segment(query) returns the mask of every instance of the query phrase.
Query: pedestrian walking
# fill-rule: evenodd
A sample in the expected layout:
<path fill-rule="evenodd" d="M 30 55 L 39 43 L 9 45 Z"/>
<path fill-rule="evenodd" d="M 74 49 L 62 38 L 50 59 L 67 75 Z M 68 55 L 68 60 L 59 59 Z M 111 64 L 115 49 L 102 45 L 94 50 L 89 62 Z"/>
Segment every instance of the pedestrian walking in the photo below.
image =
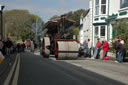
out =
<path fill-rule="evenodd" d="M 99 55 L 99 51 L 101 44 L 100 39 L 98 37 L 95 49 L 94 54 L 91 58 L 92 59 L 97 59 L 95 58 Z"/>
<path fill-rule="evenodd" d="M 17 45 L 17 51 L 20 52 L 21 52 L 21 44 L 19 42 Z"/>
<path fill-rule="evenodd" d="M 25 46 L 26 48 L 25 43 L 23 43 L 22 46 L 22 50 L 24 53 L 25 50 Z"/>
<path fill-rule="evenodd" d="M 11 48 L 13 44 L 11 40 L 10 39 L 9 37 L 6 42 L 5 41 L 6 47 L 7 55 L 10 55 L 11 51 Z"/>
<path fill-rule="evenodd" d="M 107 53 L 109 48 L 108 43 L 105 39 L 104 42 L 102 49 L 103 47 L 103 54 L 102 59 L 107 60 L 104 58 L 108 58 Z"/>
<path fill-rule="evenodd" d="M 31 42 L 31 47 L 30 45 L 31 51 L 32 52 L 34 52 L 34 45 L 32 40 Z"/>

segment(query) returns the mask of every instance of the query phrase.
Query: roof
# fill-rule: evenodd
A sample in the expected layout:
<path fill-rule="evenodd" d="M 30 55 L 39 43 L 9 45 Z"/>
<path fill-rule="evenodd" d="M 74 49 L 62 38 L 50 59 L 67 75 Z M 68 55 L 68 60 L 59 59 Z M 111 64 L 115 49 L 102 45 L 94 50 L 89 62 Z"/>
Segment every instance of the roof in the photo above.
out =
<path fill-rule="evenodd" d="M 56 28 L 57 28 L 57 27 L 61 22 L 62 24 L 62 21 L 60 17 L 59 19 L 55 20 L 51 20 L 46 23 L 43 27 L 43 30 L 47 28 L 49 29 Z M 71 26 L 76 22 L 74 20 L 66 19 L 66 23 L 65 21 L 66 25 L 68 25 L 70 27 Z"/>
<path fill-rule="evenodd" d="M 85 17 L 86 17 L 90 10 L 91 9 L 88 9 L 84 16 Z"/>

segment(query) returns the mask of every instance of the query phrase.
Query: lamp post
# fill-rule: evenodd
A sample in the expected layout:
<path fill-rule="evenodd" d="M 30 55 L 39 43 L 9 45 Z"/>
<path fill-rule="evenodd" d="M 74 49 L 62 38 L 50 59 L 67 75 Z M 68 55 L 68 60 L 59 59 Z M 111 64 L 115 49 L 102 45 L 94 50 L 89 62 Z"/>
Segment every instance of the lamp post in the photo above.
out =
<path fill-rule="evenodd" d="M 1 24 L 0 22 L 1 26 L 1 34 L 0 32 L 1 36 L 1 40 L 3 40 L 3 10 L 5 6 L 1 5 L 0 4 L 0 8 L 1 18 Z"/>

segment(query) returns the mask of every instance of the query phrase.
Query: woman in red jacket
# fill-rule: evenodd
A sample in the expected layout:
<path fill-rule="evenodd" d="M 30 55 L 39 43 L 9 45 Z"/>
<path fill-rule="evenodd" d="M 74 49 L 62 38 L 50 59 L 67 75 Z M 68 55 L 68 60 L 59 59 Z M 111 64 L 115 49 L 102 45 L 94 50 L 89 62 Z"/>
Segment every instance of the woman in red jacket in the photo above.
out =
<path fill-rule="evenodd" d="M 104 42 L 102 49 L 103 47 L 103 57 L 101 58 L 105 59 L 103 58 L 107 56 L 108 48 L 108 43 L 105 39 Z"/>

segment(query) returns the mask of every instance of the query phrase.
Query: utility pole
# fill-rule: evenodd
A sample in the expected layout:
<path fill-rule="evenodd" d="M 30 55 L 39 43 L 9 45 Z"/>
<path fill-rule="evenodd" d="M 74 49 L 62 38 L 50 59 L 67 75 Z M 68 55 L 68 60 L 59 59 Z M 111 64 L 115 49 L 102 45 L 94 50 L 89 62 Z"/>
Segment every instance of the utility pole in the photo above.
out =
<path fill-rule="evenodd" d="M 1 10 L 0 8 L 1 16 L 1 40 L 3 40 L 3 10 L 5 6 L 1 5 L 0 4 Z"/>
<path fill-rule="evenodd" d="M 36 18 L 36 42 L 37 40 L 37 35 L 38 23 L 37 25 L 38 18 Z"/>
<path fill-rule="evenodd" d="M 5 41 L 7 38 L 7 24 L 5 24 Z"/>

